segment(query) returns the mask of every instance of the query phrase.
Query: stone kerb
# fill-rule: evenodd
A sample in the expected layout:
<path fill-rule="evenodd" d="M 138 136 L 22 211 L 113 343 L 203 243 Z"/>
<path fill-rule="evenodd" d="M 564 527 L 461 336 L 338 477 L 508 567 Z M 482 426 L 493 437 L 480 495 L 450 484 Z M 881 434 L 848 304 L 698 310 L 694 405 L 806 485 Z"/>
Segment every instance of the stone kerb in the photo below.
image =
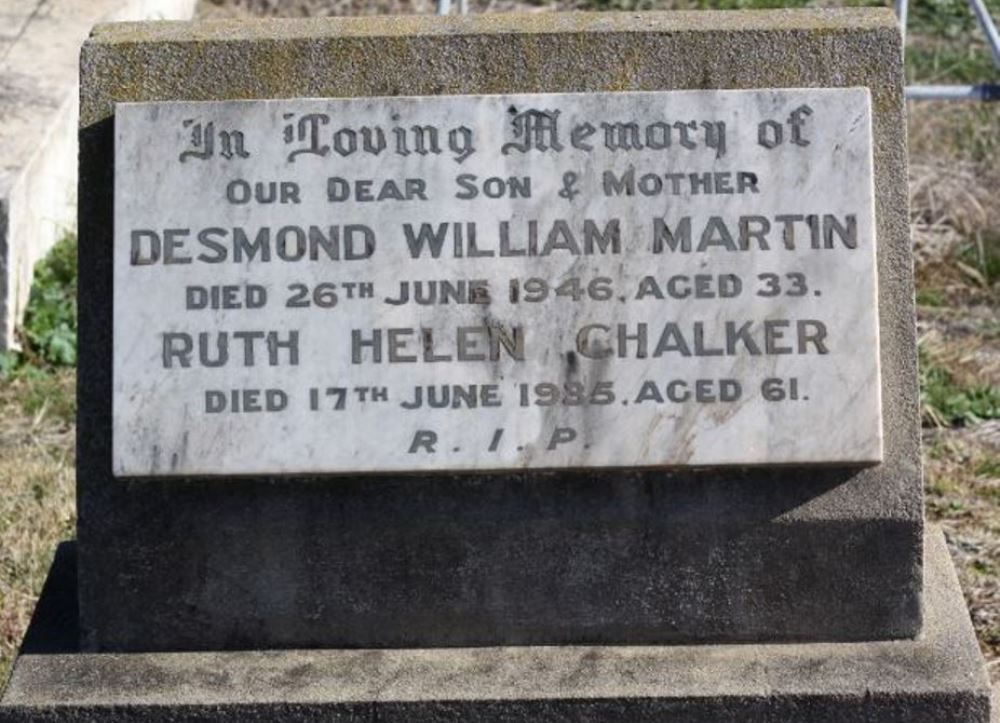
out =
<path fill-rule="evenodd" d="M 15 331 L 23 317 L 29 294 L 34 266 L 63 234 L 76 229 L 77 136 L 76 131 L 78 113 L 77 86 L 79 48 L 97 22 L 151 19 L 187 19 L 193 14 L 195 0 L 6 0 L 0 6 L 0 350 L 16 347 Z"/>

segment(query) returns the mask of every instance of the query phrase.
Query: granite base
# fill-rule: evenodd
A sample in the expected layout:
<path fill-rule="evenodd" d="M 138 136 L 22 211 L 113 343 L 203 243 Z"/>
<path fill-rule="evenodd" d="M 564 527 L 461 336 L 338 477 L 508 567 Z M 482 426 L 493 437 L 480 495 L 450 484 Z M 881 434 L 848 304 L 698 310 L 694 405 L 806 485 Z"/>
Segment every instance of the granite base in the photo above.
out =
<path fill-rule="evenodd" d="M 95 654 L 76 652 L 75 550 L 62 546 L 0 708 L 1 723 L 105 721 L 109 722 L 228 721 L 501 721 L 723 721 L 959 723 L 988 723 L 991 695 L 981 656 L 941 531 L 931 528 L 925 549 L 925 628 L 918 640 L 853 643 L 666 646 L 601 646 L 252 651 L 177 653 Z"/>

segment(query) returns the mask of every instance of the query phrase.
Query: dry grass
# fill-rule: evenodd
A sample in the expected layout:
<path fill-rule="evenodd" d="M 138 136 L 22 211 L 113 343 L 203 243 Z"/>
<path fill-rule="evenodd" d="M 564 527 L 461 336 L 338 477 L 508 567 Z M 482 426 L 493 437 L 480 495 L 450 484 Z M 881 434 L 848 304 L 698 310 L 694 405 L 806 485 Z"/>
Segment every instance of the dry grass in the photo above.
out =
<path fill-rule="evenodd" d="M 940 523 L 944 528 L 977 634 L 994 682 L 1000 684 L 1000 509 L 1000 420 L 992 420 L 968 429 L 932 429 L 925 432 L 925 465 L 928 517 Z"/>
<path fill-rule="evenodd" d="M 12 383 L 0 382 L 0 489 L 3 493 L 0 497 L 0 689 L 4 682 L 46 575 L 57 541 L 75 536 L 74 465 L 74 427 L 66 418 L 66 400 L 73 395 L 74 373 L 66 371 L 58 374 L 52 382 L 21 378 Z"/>
<path fill-rule="evenodd" d="M 957 389 L 965 389 L 988 386 L 1000 387 L 1000 321 L 997 317 L 996 309 L 985 306 L 976 306 L 972 312 L 958 313 L 952 308 L 936 308 L 921 310 L 918 322 L 919 346 L 925 362 L 948 370 Z"/>
<path fill-rule="evenodd" d="M 971 388 L 1000 390 L 1000 281 L 988 258 L 1000 248 L 1000 114 L 995 107 L 974 104 L 910 103 L 909 118 L 911 225 L 915 253 L 920 344 L 924 365 L 946 370 L 957 393 Z M 993 419 L 960 427 L 925 429 L 924 450 L 927 517 L 943 525 L 992 681 L 1000 686 L 1000 420 Z"/>
<path fill-rule="evenodd" d="M 925 160 L 912 162 L 909 169 L 910 181 L 911 227 L 919 267 L 927 268 L 931 265 L 947 261 L 966 239 L 1000 227 L 1000 211 L 995 202 L 995 193 L 1000 184 L 996 179 L 989 179 L 989 172 L 972 162 L 931 156 Z"/>
<path fill-rule="evenodd" d="M 927 300 L 936 294 L 942 303 L 936 305 L 997 304 L 1000 300 L 995 278 L 989 278 L 985 257 L 987 251 L 1000 249 L 1000 156 L 1000 111 L 984 104 L 952 103 L 909 103 L 910 183 L 911 217 L 919 287 Z"/>

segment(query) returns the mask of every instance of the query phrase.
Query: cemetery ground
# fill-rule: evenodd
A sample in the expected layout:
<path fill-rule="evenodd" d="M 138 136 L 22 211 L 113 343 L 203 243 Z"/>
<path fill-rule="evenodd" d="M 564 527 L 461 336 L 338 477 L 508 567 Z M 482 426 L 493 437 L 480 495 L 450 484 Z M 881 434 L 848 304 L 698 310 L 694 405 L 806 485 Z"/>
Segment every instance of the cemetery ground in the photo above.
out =
<path fill-rule="evenodd" d="M 1000 169 L 1000 109 L 994 104 L 909 104 L 911 225 L 916 253 L 927 518 L 943 524 L 993 681 L 1000 683 Z M 0 356 L 0 688 L 5 681 L 58 541 L 74 535 L 75 241 L 68 236 L 38 269 L 20 354 Z M 910 80 L 924 83 L 981 82 L 998 76 L 962 0 L 921 0 L 912 7 L 908 64 Z M 364 12 L 429 12 L 433 0 L 203 0 L 202 15 L 239 17 L 254 14 L 356 14 Z M 780 0 L 559 0 L 553 3 L 522 3 L 515 0 L 470 0 L 473 11 L 577 9 L 662 9 L 681 6 L 747 8 L 789 4 Z M 1000 0 L 990 0 L 993 15 L 1000 16 Z"/>

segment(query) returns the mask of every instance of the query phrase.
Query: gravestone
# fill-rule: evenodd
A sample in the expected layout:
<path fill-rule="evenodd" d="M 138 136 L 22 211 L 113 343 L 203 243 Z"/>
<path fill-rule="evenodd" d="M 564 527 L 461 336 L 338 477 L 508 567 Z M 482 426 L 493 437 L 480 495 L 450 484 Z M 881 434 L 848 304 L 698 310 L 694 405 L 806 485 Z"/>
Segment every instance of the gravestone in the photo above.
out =
<path fill-rule="evenodd" d="M 941 535 L 923 527 L 899 33 L 888 10 L 568 15 L 112 25 L 97 28 L 82 58 L 80 228 L 79 543 L 61 551 L 0 714 L 10 720 L 84 720 L 98 712 L 112 720 L 301 720 L 321 719 L 987 721 L 990 689 Z"/>

